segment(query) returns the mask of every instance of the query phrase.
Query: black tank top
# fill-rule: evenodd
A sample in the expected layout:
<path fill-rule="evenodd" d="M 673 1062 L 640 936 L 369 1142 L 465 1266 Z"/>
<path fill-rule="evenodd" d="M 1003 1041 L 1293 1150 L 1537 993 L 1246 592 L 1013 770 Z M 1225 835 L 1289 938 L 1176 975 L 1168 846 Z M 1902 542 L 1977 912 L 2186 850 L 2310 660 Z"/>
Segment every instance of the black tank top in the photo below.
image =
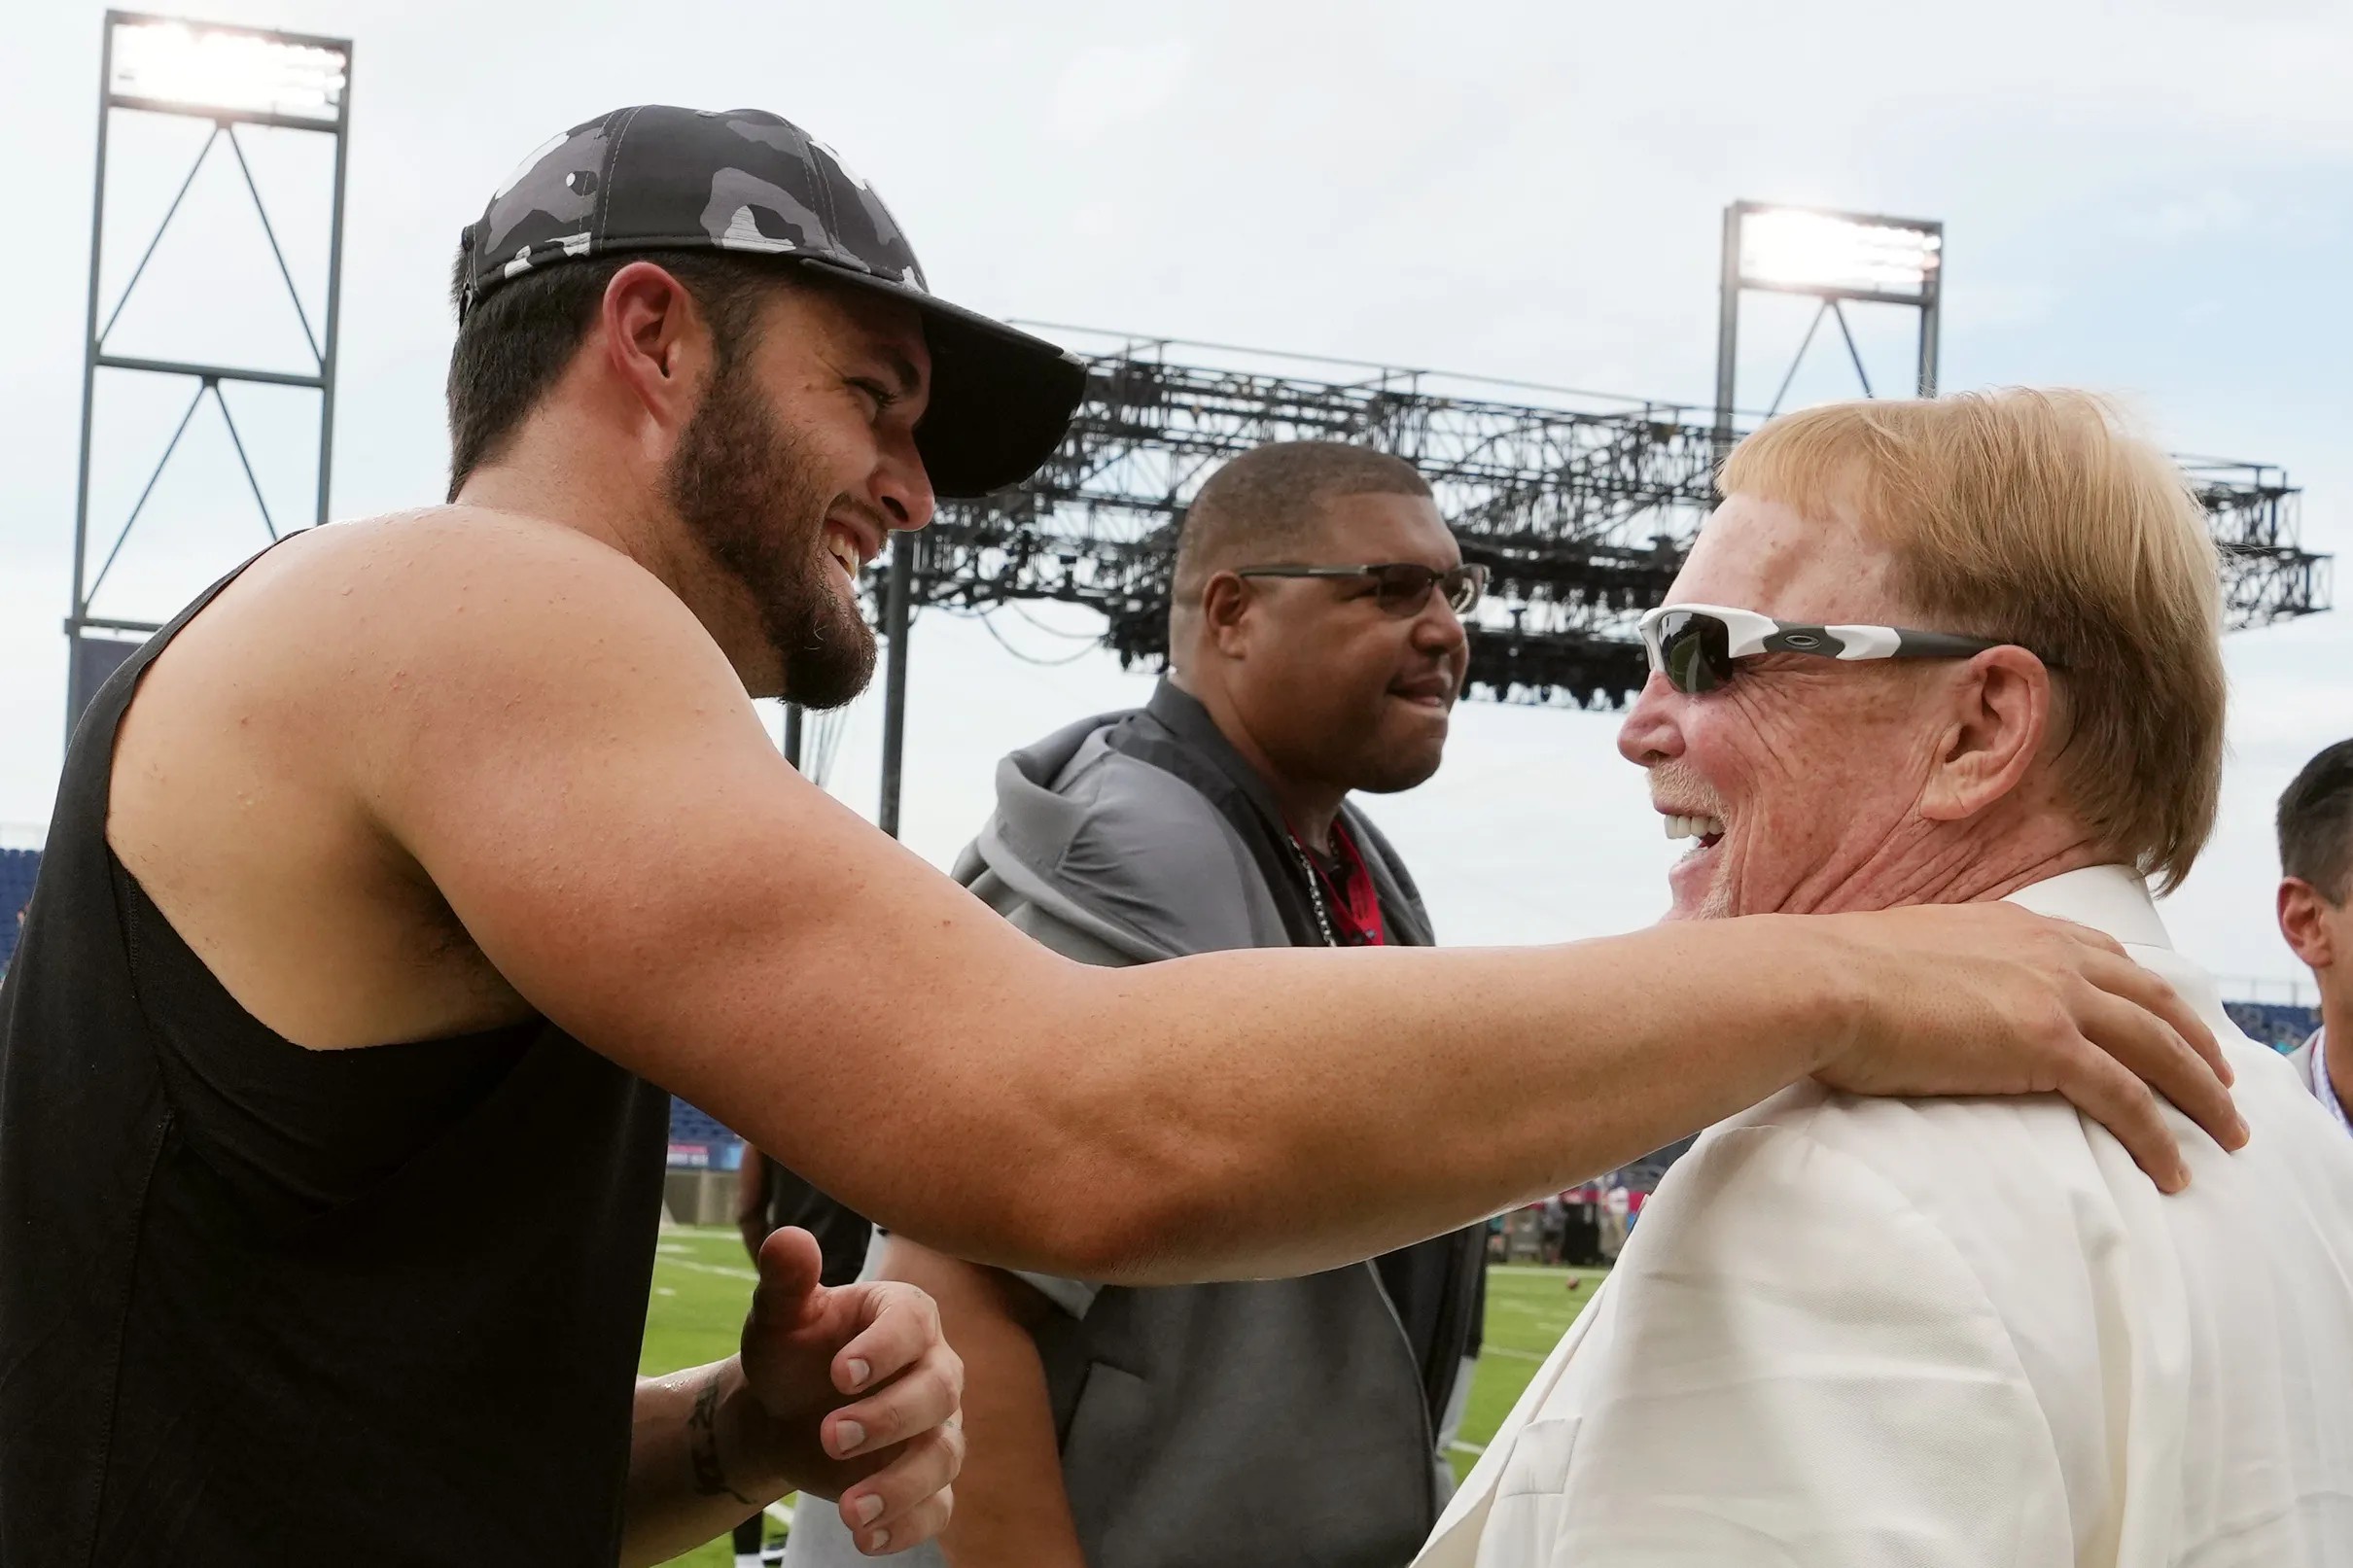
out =
<path fill-rule="evenodd" d="M 144 669 L 220 583 L 125 663 L 92 700 L 71 742 L 34 897 L 0 1000 L 0 1568 L 168 1564 L 175 1568 L 611 1565 L 618 1551 L 633 1390 L 660 1204 L 667 1098 L 543 1021 L 459 1038 L 322 1053 L 296 1047 L 242 1011 L 115 859 L 105 838 L 114 736 Z"/>

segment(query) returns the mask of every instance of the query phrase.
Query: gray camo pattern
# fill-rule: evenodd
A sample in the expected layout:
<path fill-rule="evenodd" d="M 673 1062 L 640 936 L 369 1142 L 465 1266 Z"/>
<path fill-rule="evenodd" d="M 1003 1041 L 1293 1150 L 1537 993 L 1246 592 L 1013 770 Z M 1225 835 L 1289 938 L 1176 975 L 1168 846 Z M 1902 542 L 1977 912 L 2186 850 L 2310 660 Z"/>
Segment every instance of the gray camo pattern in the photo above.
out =
<path fill-rule="evenodd" d="M 817 261 L 930 292 L 909 242 L 878 194 L 825 144 L 777 115 L 755 110 L 701 111 L 650 104 L 622 109 L 576 126 L 534 152 L 495 193 L 481 219 L 468 229 L 465 308 L 509 280 L 555 261 L 651 249 L 709 246 Z"/>

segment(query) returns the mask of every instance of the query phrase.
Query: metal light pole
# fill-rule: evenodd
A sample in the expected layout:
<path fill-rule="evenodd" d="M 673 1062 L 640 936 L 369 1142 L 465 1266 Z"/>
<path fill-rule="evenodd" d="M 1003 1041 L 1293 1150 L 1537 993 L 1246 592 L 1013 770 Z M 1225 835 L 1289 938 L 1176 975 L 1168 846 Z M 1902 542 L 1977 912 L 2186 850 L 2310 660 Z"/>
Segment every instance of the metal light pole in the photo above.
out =
<path fill-rule="evenodd" d="M 70 645 L 67 701 L 68 733 L 99 685 L 158 623 L 94 613 L 93 603 L 202 403 L 210 397 L 227 431 L 269 540 L 281 537 L 223 386 L 240 384 L 301 388 L 320 394 L 314 524 L 326 521 L 329 507 L 352 46 L 347 40 L 188 21 L 112 10 L 106 14 L 102 52 L 71 605 L 64 626 Z M 205 161 L 225 143 L 252 201 L 314 363 L 302 372 L 117 352 L 111 343 L 117 324 Z M 209 122 L 212 128 L 113 307 L 101 318 L 105 205 L 114 117 L 126 112 Z M 94 418 L 101 371 L 193 382 L 193 394 L 137 500 L 94 574 L 89 571 Z M 328 135 L 334 141 L 322 331 L 311 324 L 249 162 L 241 132 L 258 126 Z M 234 563 L 226 551 L 220 569 Z"/>
<path fill-rule="evenodd" d="M 1767 414 L 1776 413 L 1813 334 L 1826 317 L 1836 321 L 1866 397 L 1875 395 L 1844 310 L 1845 303 L 1889 304 L 1914 309 L 1919 317 L 1914 395 L 1933 398 L 1936 390 L 1944 255 L 1942 224 L 1928 221 L 1779 206 L 1743 201 L 1727 206 L 1724 216 L 1714 431 L 1719 462 L 1732 443 L 1737 399 L 1738 315 L 1741 296 L 1748 290 L 1811 295 L 1822 301 Z"/>
<path fill-rule="evenodd" d="M 912 532 L 894 532 L 884 625 L 888 644 L 881 787 L 878 820 L 881 829 L 895 838 L 898 836 L 904 738 L 908 649 L 913 577 L 915 570 L 916 540 Z"/>

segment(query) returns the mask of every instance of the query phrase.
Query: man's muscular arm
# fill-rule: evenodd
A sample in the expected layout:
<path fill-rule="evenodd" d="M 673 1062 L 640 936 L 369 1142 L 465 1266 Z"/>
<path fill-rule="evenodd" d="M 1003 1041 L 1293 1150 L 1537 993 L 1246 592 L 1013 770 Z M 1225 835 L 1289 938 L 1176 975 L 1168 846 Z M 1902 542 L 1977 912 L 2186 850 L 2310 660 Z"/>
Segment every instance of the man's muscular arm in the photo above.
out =
<path fill-rule="evenodd" d="M 388 842 L 415 862 L 493 966 L 534 1006 L 601 1053 L 699 1104 L 877 1223 L 962 1257 L 1123 1283 L 1310 1271 L 1375 1254 L 1565 1185 L 1720 1118 L 1809 1073 L 1878 1093 L 2061 1091 L 2117 1131 L 2150 1168 L 2176 1179 L 2181 1157 L 2137 1071 L 2222 1137 L 2243 1136 L 2214 1067 L 2212 1038 L 2165 989 L 2104 940 L 2003 906 L 1682 924 L 1546 951 L 1236 952 L 1109 971 L 1053 956 L 785 765 L 720 652 L 678 600 L 624 556 L 555 527 L 479 513 L 413 519 L 403 554 L 375 559 L 365 628 L 340 615 L 334 692 L 363 739 L 351 786 Z"/>

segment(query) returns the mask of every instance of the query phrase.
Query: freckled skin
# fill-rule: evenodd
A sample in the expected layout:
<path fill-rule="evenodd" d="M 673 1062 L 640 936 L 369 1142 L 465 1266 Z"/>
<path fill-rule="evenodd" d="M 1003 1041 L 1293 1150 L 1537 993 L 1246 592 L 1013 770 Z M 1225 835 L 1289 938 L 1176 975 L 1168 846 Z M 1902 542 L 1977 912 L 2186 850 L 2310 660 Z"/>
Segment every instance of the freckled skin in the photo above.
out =
<path fill-rule="evenodd" d="M 1620 730 L 1620 753 L 1650 771 L 1655 803 L 1680 813 L 1713 815 L 1727 825 L 1722 841 L 1685 855 L 1669 873 L 1672 920 L 1712 919 L 1765 912 L 1823 913 L 1997 896 L 2061 857 L 2082 865 L 2101 857 L 2069 820 L 2042 762 L 2018 788 L 1959 820 L 1940 819 L 1926 804 L 1959 739 L 1956 712 L 1973 661 L 1838 661 L 1794 654 L 1743 660 L 1734 680 L 1710 692 L 1686 696 L 1653 674 Z M 1710 519 L 1664 601 L 1748 609 L 1784 621 L 1906 625 L 1938 631 L 1904 601 L 1891 553 L 1848 511 L 1816 520 L 1780 504 L 1736 494 Z"/>

